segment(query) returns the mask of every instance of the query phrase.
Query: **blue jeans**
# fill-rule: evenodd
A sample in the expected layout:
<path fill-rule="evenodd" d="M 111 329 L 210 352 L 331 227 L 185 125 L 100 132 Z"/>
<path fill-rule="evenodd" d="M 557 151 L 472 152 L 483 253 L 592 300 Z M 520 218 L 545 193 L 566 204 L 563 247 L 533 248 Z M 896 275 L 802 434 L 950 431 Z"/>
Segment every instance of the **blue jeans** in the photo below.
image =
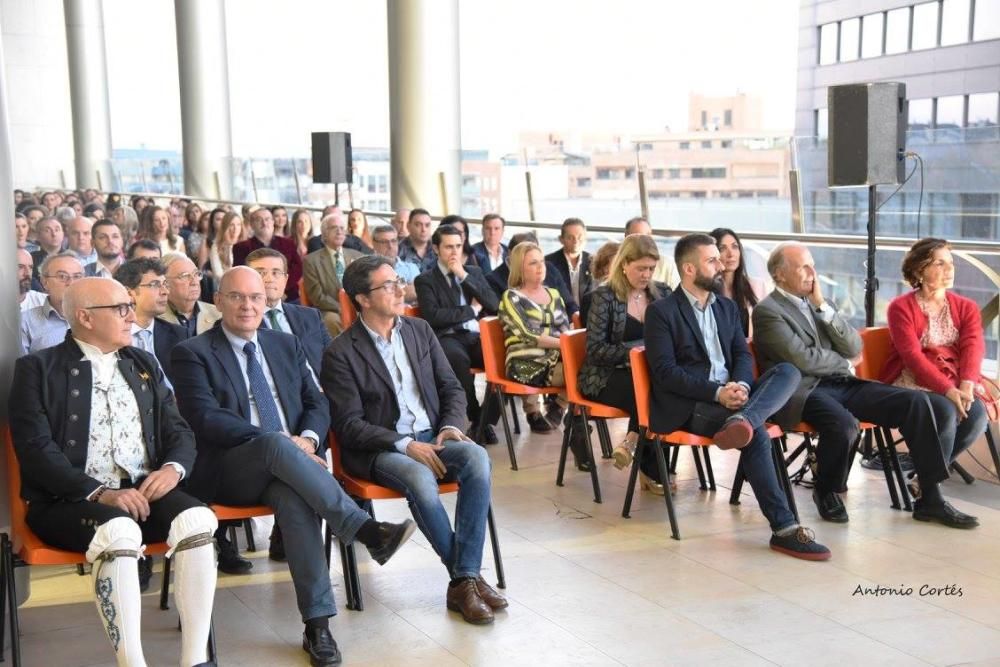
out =
<path fill-rule="evenodd" d="M 438 456 L 447 468 L 446 482 L 457 481 L 459 485 L 454 531 L 439 495 L 438 481 L 429 467 L 399 452 L 385 452 L 378 455 L 373 465 L 373 481 L 393 489 L 405 496 L 417 524 L 443 562 L 452 578 L 479 576 L 481 566 L 488 512 L 491 500 L 491 462 L 485 450 L 477 444 L 463 441 L 446 440 Z M 415 435 L 415 439 L 421 442 L 434 442 L 435 435 L 429 430 Z"/>
<path fill-rule="evenodd" d="M 740 411 L 731 411 L 719 404 L 698 402 L 684 429 L 709 438 L 718 430 L 729 416 L 740 413 L 754 429 L 750 443 L 740 450 L 740 466 L 755 495 L 762 512 L 769 522 L 772 531 L 779 531 L 794 526 L 797 522 L 789 507 L 784 491 L 775 471 L 771 440 L 764 425 L 768 418 L 782 408 L 797 388 L 801 375 L 795 367 L 787 363 L 779 363 L 757 379 L 752 385 L 748 401 Z"/>

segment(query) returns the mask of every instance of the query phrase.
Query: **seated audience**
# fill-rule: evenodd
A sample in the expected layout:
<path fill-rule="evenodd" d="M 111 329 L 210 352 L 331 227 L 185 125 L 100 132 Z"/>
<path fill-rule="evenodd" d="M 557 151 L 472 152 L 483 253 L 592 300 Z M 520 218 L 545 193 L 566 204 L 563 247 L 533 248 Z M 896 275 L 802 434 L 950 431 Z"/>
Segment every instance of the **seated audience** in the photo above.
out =
<path fill-rule="evenodd" d="M 177 485 L 192 473 L 195 460 L 195 437 L 179 413 L 154 358 L 134 347 L 126 325 L 134 320 L 129 297 L 124 287 L 107 278 L 83 278 L 64 291 L 64 306 L 72 330 L 59 345 L 19 359 L 14 370 L 14 391 L 10 396 L 11 433 L 21 469 L 23 498 L 28 501 L 27 523 L 43 542 L 54 547 L 87 554 L 99 615 L 119 665 L 146 665 L 140 639 L 141 604 L 137 560 L 145 543 L 167 541 L 174 563 L 174 596 L 183 630 L 180 665 L 206 664 L 216 579 L 211 535 L 217 525 L 214 513 Z"/>
<path fill-rule="evenodd" d="M 169 253 L 162 258 L 162 263 L 166 271 L 165 277 L 169 291 L 167 309 L 161 317 L 168 322 L 182 326 L 187 330 L 189 336 L 195 336 L 211 329 L 222 316 L 216 307 L 209 303 L 200 301 L 202 273 L 185 255 L 178 253 Z"/>
<path fill-rule="evenodd" d="M 45 217 L 38 222 L 36 227 L 39 250 L 32 252 L 32 256 L 36 272 L 33 278 L 38 279 L 41 266 L 47 256 L 62 252 L 64 237 L 64 231 L 61 223 L 53 217 Z"/>
<path fill-rule="evenodd" d="M 372 241 L 375 253 L 390 260 L 396 274 L 406 282 L 404 289 L 404 298 L 409 304 L 416 301 L 414 282 L 421 271 L 417 265 L 399 259 L 398 254 L 399 243 L 397 233 L 394 227 L 390 225 L 382 225 L 375 228 L 372 232 Z"/>
<path fill-rule="evenodd" d="M 407 222 L 408 235 L 399 243 L 399 256 L 403 261 L 407 261 L 419 266 L 422 272 L 433 268 L 437 262 L 437 257 L 431 239 L 431 232 L 432 220 L 430 214 L 425 209 L 417 208 L 411 211 Z"/>
<path fill-rule="evenodd" d="M 223 274 L 215 301 L 222 314 L 221 325 L 174 347 L 172 358 L 179 409 L 196 434 L 199 461 L 188 486 L 200 500 L 239 506 L 265 504 L 273 508 L 287 548 L 287 559 L 304 628 L 303 645 L 313 665 L 339 665 L 341 655 L 330 632 L 328 620 L 336 611 L 318 516 L 327 521 L 336 536 L 345 543 L 357 539 L 367 546 L 374 560 L 383 565 L 411 535 L 415 526 L 411 520 L 400 524 L 376 523 L 346 494 L 325 466 L 325 437 L 330 421 L 329 408 L 308 370 L 303 347 L 295 337 L 261 327 L 266 295 L 262 278 L 251 268 L 239 265 Z"/>
<path fill-rule="evenodd" d="M 559 335 L 570 328 L 569 316 L 558 290 L 544 286 L 546 261 L 539 247 L 535 243 L 523 242 L 516 246 L 509 259 L 510 268 L 509 287 L 500 302 L 499 315 L 504 327 L 506 350 L 506 374 L 511 380 L 534 387 L 565 386 L 559 343 Z M 557 428 L 565 412 L 565 400 L 554 399 L 549 403 L 547 412 L 543 417 L 535 400 L 525 404 L 526 419 L 532 432 L 545 433 Z"/>
<path fill-rule="evenodd" d="M 461 265 L 462 243 L 460 232 L 453 227 L 442 225 L 433 234 L 433 248 L 427 252 L 437 258 L 434 268 L 426 270 L 417 277 L 415 284 L 418 303 L 422 316 L 434 330 L 454 373 L 465 391 L 467 416 L 472 423 L 471 434 L 481 427 L 485 444 L 494 444 L 498 441 L 493 426 L 499 417 L 499 406 L 494 394 L 490 394 L 482 408 L 476 396 L 474 376 L 470 369 L 474 367 L 483 368 L 483 359 L 479 331 L 479 317 L 496 314 L 499 305 L 497 297 L 487 284 L 481 270 L 477 267 Z M 418 208 L 411 215 L 411 223 L 421 215 Z M 417 228 L 411 225 L 411 240 Z"/>
<path fill-rule="evenodd" d="M 640 435 L 637 419 L 636 400 L 629 363 L 629 349 L 643 344 L 643 328 L 648 306 L 666 294 L 669 288 L 652 280 L 653 273 L 660 257 L 656 242 L 648 235 L 636 234 L 625 238 L 611 268 L 608 283 L 594 290 L 587 322 L 587 354 L 579 372 L 580 391 L 592 400 L 619 408 L 630 415 L 626 436 L 613 452 L 615 468 L 624 469 L 631 465 Z M 662 495 L 664 490 L 659 478 L 653 447 L 649 445 L 641 462 L 642 472 L 640 482 L 643 489 Z M 578 464 L 585 460 L 578 455 Z"/>
<path fill-rule="evenodd" d="M 299 209 L 292 216 L 290 225 L 291 229 L 290 237 L 296 245 L 297 253 L 303 258 L 309 252 L 308 247 L 309 242 L 313 237 L 313 219 L 311 213 L 306 209 Z"/>
<path fill-rule="evenodd" d="M 837 492 L 844 488 L 851 463 L 851 448 L 859 433 L 858 419 L 899 430 L 905 439 L 919 478 L 921 497 L 915 504 L 913 514 L 916 520 L 937 522 L 953 528 L 974 528 L 978 520 L 957 510 L 941 496 L 939 483 L 948 477 L 948 467 L 953 459 L 958 418 L 953 404 L 942 395 L 856 379 L 853 366 L 860 361 L 862 345 L 858 332 L 824 299 L 812 255 L 806 246 L 793 242 L 778 244 L 769 257 L 768 268 L 777 288 L 757 305 L 752 314 L 757 359 L 764 371 L 781 362 L 791 362 L 803 376 L 787 405 L 774 416 L 777 423 L 788 429 L 805 420 L 819 432 L 813 498 L 822 519 L 839 523 L 848 522 L 848 513 Z"/>
<path fill-rule="evenodd" d="M 347 225 L 348 235 L 352 237 L 365 246 L 369 255 L 372 251 L 371 242 L 371 236 L 366 215 L 359 209 L 351 209 L 347 217 Z"/>
<path fill-rule="evenodd" d="M 829 560 L 831 551 L 816 542 L 810 530 L 799 525 L 776 474 L 771 441 L 764 422 L 786 403 L 801 375 L 790 363 L 776 364 L 755 381 L 753 377 L 753 361 L 744 335 L 736 304 L 728 298 L 717 296 L 723 280 L 723 269 L 715 239 L 707 234 L 690 234 L 681 238 L 675 246 L 675 261 L 681 280 L 679 287 L 647 309 L 644 329 L 646 352 L 652 386 L 649 399 L 650 429 L 661 434 L 681 429 L 712 439 L 720 449 L 740 449 L 740 469 L 750 484 L 771 529 L 770 548 L 788 555 L 808 560 Z"/>
<path fill-rule="evenodd" d="M 139 239 L 129 246 L 126 256 L 126 260 L 145 258 L 160 260 L 163 256 L 159 244 L 149 239 Z"/>
<path fill-rule="evenodd" d="M 480 572 L 491 493 L 491 462 L 484 449 L 466 438 L 461 428 L 465 415 L 465 396 L 431 328 L 422 320 L 403 317 L 403 283 L 387 259 L 377 255 L 356 260 L 345 272 L 344 287 L 359 313 L 359 319 L 325 351 L 322 376 L 346 472 L 394 489 L 406 497 L 415 520 L 451 577 L 446 594 L 447 609 L 459 612 L 468 623 L 487 624 L 494 621 L 494 610 L 507 607 L 507 601 L 485 582 Z M 454 529 L 439 496 L 438 482 L 458 481 L 459 487 Z"/>
<path fill-rule="evenodd" d="M 463 265 L 467 265 L 478 266 L 477 259 L 475 254 L 469 241 L 468 224 L 466 220 L 460 215 L 453 214 L 445 217 L 440 221 L 440 225 L 449 225 L 455 227 L 459 232 L 462 238 L 462 261 Z M 489 272 L 484 270 L 484 274 Z"/>
<path fill-rule="evenodd" d="M 28 239 L 32 232 L 30 224 L 26 216 L 22 213 L 16 213 L 14 222 L 15 224 L 15 237 L 17 248 L 25 250 L 30 253 L 39 250 L 38 244 Z"/>
<path fill-rule="evenodd" d="M 579 310 L 571 295 L 568 287 L 563 281 L 559 272 L 551 262 L 546 261 L 546 268 L 544 286 L 556 289 L 559 293 L 565 305 L 570 316 Z M 486 275 L 487 282 L 494 292 L 499 300 L 507 289 L 510 273 L 509 261 Z M 538 245 L 537 236 L 532 232 L 516 234 L 511 238 L 508 251 L 512 252 L 517 245 L 526 241 Z"/>
<path fill-rule="evenodd" d="M 408 222 L 410 214 L 410 209 L 403 208 L 396 211 L 390 221 L 390 223 L 396 230 L 400 241 L 408 237 Z"/>
<path fill-rule="evenodd" d="M 112 220 L 104 219 L 94 223 L 91 230 L 93 248 L 97 258 L 94 262 L 85 265 L 85 275 L 91 277 L 114 278 L 117 270 L 123 262 L 123 242 L 121 232 L 117 225 Z"/>
<path fill-rule="evenodd" d="M 359 251 L 345 248 L 346 224 L 339 212 L 324 217 L 321 223 L 321 236 L 324 247 L 318 251 L 308 254 L 303 260 L 303 270 L 304 288 L 310 305 L 320 310 L 327 329 L 332 336 L 338 335 L 342 329 L 339 295 L 342 283 L 342 278 L 348 265 L 363 255 Z"/>
<path fill-rule="evenodd" d="M 477 264 L 487 275 L 506 263 L 509 253 L 509 249 L 502 241 L 505 224 L 504 218 L 497 214 L 493 213 L 484 216 L 482 220 L 482 234 L 483 240 L 471 246 Z"/>
<path fill-rule="evenodd" d="M 608 241 L 599 248 L 592 257 L 590 265 L 591 273 L 591 289 L 581 296 L 580 313 L 582 323 L 586 325 L 593 290 L 607 282 L 611 265 L 621 245 L 618 241 Z"/>
<path fill-rule="evenodd" d="M 586 244 L 586 227 L 582 220 L 575 218 L 568 218 L 563 222 L 559 238 L 562 248 L 546 256 L 545 259 L 552 263 L 560 273 L 565 284 L 569 286 L 574 302 L 579 304 L 583 295 L 591 291 L 592 278 L 590 268 L 591 256 L 584 248 Z"/>
<path fill-rule="evenodd" d="M 283 206 L 278 205 L 269 208 L 274 220 L 274 233 L 278 236 L 289 237 L 289 219 L 287 209 Z"/>
<path fill-rule="evenodd" d="M 43 303 L 47 297 L 46 293 L 32 289 L 33 260 L 30 253 L 20 247 L 17 251 L 17 265 L 18 287 L 19 309 L 22 313 Z"/>
<path fill-rule="evenodd" d="M 135 210 L 130 206 L 120 206 L 112 211 L 109 218 L 118 226 L 121 232 L 123 240 L 123 247 L 131 247 L 137 232 L 138 222 L 138 216 Z"/>
<path fill-rule="evenodd" d="M 206 210 L 200 213 L 197 219 L 190 226 L 190 232 L 185 241 L 188 255 L 197 266 L 205 268 L 209 260 L 209 249 L 214 241 L 214 229 L 211 222 L 212 218 L 211 212 Z M 193 203 L 188 209 L 199 205 Z M 199 206 L 197 210 L 201 210 Z"/>
<path fill-rule="evenodd" d="M 105 219 L 105 210 L 104 206 L 97 202 L 92 202 L 84 207 L 79 215 L 81 215 L 94 221 Z"/>
<path fill-rule="evenodd" d="M 674 264 L 667 256 L 662 256 L 654 274 L 653 279 L 658 282 L 665 284 L 672 289 L 679 284 L 679 278 L 676 273 Z M 625 236 L 636 234 L 641 234 L 653 237 L 652 228 L 648 220 L 642 217 L 635 217 L 626 222 L 625 229 Z"/>
<path fill-rule="evenodd" d="M 950 402 L 958 421 L 951 458 L 952 462 L 984 433 L 988 419 L 987 410 L 976 390 L 980 383 L 985 344 L 979 308 L 974 301 L 953 292 L 955 269 L 949 243 L 945 239 L 925 238 L 916 242 L 903 259 L 902 268 L 903 277 L 915 290 L 895 298 L 889 305 L 887 317 L 893 347 L 882 370 L 880 381 L 900 387 L 925 390 L 942 396 Z M 911 488 L 919 494 L 919 484 Z"/>
<path fill-rule="evenodd" d="M 97 254 L 94 250 L 92 242 L 92 229 L 94 221 L 86 217 L 73 217 L 65 226 L 67 249 L 75 254 L 85 266 L 98 260 Z"/>
<path fill-rule="evenodd" d="M 372 254 L 372 249 L 358 238 L 350 234 L 346 234 L 345 239 L 343 243 L 343 247 L 348 249 L 357 251 L 363 254 Z M 320 217 L 321 221 L 329 216 L 333 216 L 344 223 L 345 233 L 348 225 L 344 221 L 343 214 L 338 206 L 332 205 L 324 208 Z M 325 247 L 324 246 L 322 235 L 309 238 L 307 246 L 309 254 Z"/>
<path fill-rule="evenodd" d="M 243 226 L 242 218 L 236 213 L 225 213 L 216 231 L 215 239 L 209 250 L 209 265 L 216 285 L 223 274 L 233 266 L 233 247 L 240 242 Z"/>
<path fill-rule="evenodd" d="M 41 284 L 48 295 L 43 303 L 22 313 L 20 324 L 21 355 L 26 355 L 59 344 L 65 338 L 69 324 L 63 313 L 64 309 L 63 296 L 70 285 L 84 277 L 83 267 L 76 255 L 68 251 L 48 256 L 42 261 L 40 273 Z"/>
<path fill-rule="evenodd" d="M 175 253 L 186 254 L 184 239 L 177 235 L 172 226 L 169 211 L 154 204 L 144 208 L 140 216 L 136 237 L 147 239 L 157 242 L 160 246 L 162 254 Z"/>
<path fill-rule="evenodd" d="M 274 235 L 274 221 L 271 213 L 268 209 L 261 207 L 250 213 L 249 221 L 253 230 L 253 237 L 235 244 L 232 249 L 233 259 L 233 265 L 243 265 L 250 252 L 262 248 L 268 247 L 281 253 L 287 260 L 287 278 L 285 292 L 285 299 L 291 301 L 297 301 L 299 297 L 299 290 L 298 285 L 303 276 L 302 258 L 298 254 L 294 244 L 289 238 Z"/>
<path fill-rule="evenodd" d="M 739 309 L 740 319 L 745 337 L 751 337 L 751 313 L 753 308 L 766 294 L 764 283 L 748 276 L 743 247 L 739 237 L 733 230 L 726 228 L 716 228 L 709 233 L 716 241 L 723 267 L 723 280 L 720 294 L 734 301 Z"/>

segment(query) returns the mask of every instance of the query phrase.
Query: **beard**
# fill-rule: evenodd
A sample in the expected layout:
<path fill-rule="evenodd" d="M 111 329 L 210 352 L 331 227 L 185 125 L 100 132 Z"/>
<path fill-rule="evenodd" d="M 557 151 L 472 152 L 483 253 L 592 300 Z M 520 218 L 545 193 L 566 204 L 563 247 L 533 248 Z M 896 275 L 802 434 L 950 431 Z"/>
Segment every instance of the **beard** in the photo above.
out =
<path fill-rule="evenodd" d="M 18 281 L 19 293 L 22 295 L 26 294 L 31 288 L 32 279 L 30 277 L 23 280 Z"/>
<path fill-rule="evenodd" d="M 717 293 L 721 292 L 724 284 L 724 280 L 721 272 L 713 276 L 708 276 L 700 273 L 696 275 L 694 282 L 695 286 L 710 292 Z"/>

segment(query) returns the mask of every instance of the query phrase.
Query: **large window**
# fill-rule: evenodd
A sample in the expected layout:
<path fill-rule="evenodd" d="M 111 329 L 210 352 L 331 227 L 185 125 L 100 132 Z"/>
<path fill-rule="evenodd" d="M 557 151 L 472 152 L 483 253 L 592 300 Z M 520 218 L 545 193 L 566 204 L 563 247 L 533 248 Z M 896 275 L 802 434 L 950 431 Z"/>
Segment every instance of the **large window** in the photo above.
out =
<path fill-rule="evenodd" d="M 913 10 L 913 24 L 911 49 L 916 50 L 933 48 L 937 46 L 938 10 L 938 1 L 914 5 Z"/>
<path fill-rule="evenodd" d="M 856 60 L 859 56 L 861 18 L 852 18 L 841 22 L 840 33 L 840 62 L 846 62 Z"/>
<path fill-rule="evenodd" d="M 931 127 L 933 120 L 933 99 L 916 99 L 909 101 L 908 110 L 908 123 L 909 129 L 926 129 Z"/>
<path fill-rule="evenodd" d="M 970 0 L 943 0 L 941 45 L 945 46 L 959 44 L 967 42 L 969 38 L 969 18 Z"/>
<path fill-rule="evenodd" d="M 819 31 L 820 46 L 819 51 L 819 65 L 825 65 L 832 64 L 837 62 L 838 23 L 830 23 L 822 26 Z"/>
<path fill-rule="evenodd" d="M 935 123 L 935 127 L 962 127 L 964 123 L 964 96 L 955 96 L 941 97 L 937 99 L 937 107 Z"/>
<path fill-rule="evenodd" d="M 861 52 L 862 58 L 868 58 L 881 56 L 883 52 L 883 13 L 879 13 L 869 15 L 862 17 L 862 43 Z"/>
<path fill-rule="evenodd" d="M 826 108 L 816 109 L 815 115 L 816 121 L 816 128 L 815 135 L 819 138 L 824 139 L 828 137 L 828 111 Z"/>
<path fill-rule="evenodd" d="M 1000 107 L 1000 102 L 998 93 L 990 93 L 970 94 L 968 98 L 968 125 L 971 127 L 978 127 L 998 125 L 998 107 Z"/>
<path fill-rule="evenodd" d="M 885 54 L 893 54 L 902 53 L 908 50 L 909 42 L 909 23 L 910 7 L 905 7 L 892 10 L 887 13 L 887 20 L 885 50 Z"/>
<path fill-rule="evenodd" d="M 975 12 L 973 28 L 973 39 L 977 41 L 1000 38 L 1000 0 L 976 0 L 975 5 Z"/>
<path fill-rule="evenodd" d="M 726 169 L 723 167 L 706 167 L 704 168 L 696 167 L 691 169 L 691 178 L 726 178 Z"/>

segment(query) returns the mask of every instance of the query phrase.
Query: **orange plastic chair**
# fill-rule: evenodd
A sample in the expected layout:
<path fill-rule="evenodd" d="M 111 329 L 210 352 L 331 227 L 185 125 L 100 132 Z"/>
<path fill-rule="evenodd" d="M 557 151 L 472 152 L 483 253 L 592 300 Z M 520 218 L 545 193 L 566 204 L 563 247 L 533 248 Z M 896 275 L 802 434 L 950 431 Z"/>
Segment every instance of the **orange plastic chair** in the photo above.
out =
<path fill-rule="evenodd" d="M 418 318 L 422 318 L 421 311 L 419 306 L 406 304 L 404 307 L 404 315 L 408 317 Z"/>
<path fill-rule="evenodd" d="M 374 519 L 373 501 L 405 498 L 395 490 L 364 479 L 352 476 L 344 469 L 341 461 L 340 448 L 332 428 L 328 436 L 328 448 L 334 477 L 339 481 L 346 493 L 359 502 L 362 508 Z M 341 541 L 340 546 L 348 609 L 360 611 L 364 609 L 361 587 L 353 543 L 345 544 Z M 500 548 L 491 505 L 488 511 L 488 524 L 499 588 L 506 588 L 505 578 Z M 439 494 L 458 493 L 459 487 L 457 482 L 439 483 Z M 332 531 L 327 527 L 326 537 L 328 553 L 332 548 Z"/>
<path fill-rule="evenodd" d="M 300 305 L 308 307 L 311 306 L 311 302 L 309 300 L 308 295 L 305 289 L 304 278 L 300 278 L 298 282 L 299 300 Z"/>
<path fill-rule="evenodd" d="M 507 412 L 503 407 L 510 396 L 553 395 L 562 392 L 561 387 L 536 387 L 515 382 L 506 378 L 506 351 L 502 323 L 497 316 L 483 318 L 479 321 L 481 342 L 487 385 L 487 398 L 491 391 L 496 393 L 499 402 L 504 431 L 512 470 L 518 470 L 516 458 Z"/>
<path fill-rule="evenodd" d="M 607 428 L 606 419 L 630 418 L 627 412 L 586 398 L 579 389 L 578 374 L 586 354 L 586 329 L 576 329 L 563 333 L 560 337 L 560 349 L 564 372 L 566 393 L 571 413 L 578 408 L 586 421 L 595 420 L 603 454 L 606 459 L 611 456 L 610 434 Z M 562 487 L 572 428 L 565 428 L 564 432 L 556 483 Z M 595 502 L 602 503 L 600 488 L 591 443 L 588 447 L 588 458 L 591 468 L 591 476 Z M 590 441 L 590 428 L 585 431 Z M 577 422 L 573 420 L 574 429 Z"/>
<path fill-rule="evenodd" d="M 339 291 L 338 296 L 340 307 L 340 313 L 342 329 L 346 329 L 351 326 L 357 317 L 357 312 L 350 298 L 342 287 Z"/>
<path fill-rule="evenodd" d="M 571 321 L 573 329 L 583 329 L 584 325 L 579 311 L 572 314 Z"/>
<path fill-rule="evenodd" d="M 652 432 L 649 428 L 649 407 L 648 398 L 651 392 L 651 385 L 649 369 L 644 347 L 635 347 L 630 352 L 630 358 L 634 390 L 637 398 L 637 420 L 641 428 L 646 429 L 648 437 L 670 445 L 683 445 L 695 447 L 705 447 L 714 444 L 711 438 L 703 437 L 680 429 L 666 434 Z M 772 442 L 772 452 L 776 471 L 788 499 L 789 507 L 798 520 L 798 512 L 781 453 L 781 439 L 783 432 L 780 427 L 769 423 L 767 430 Z M 629 512 L 642 453 L 643 441 L 640 439 L 640 447 L 634 459 L 623 514 L 627 518 Z M 679 540 L 680 536 L 672 500 L 672 493 L 668 490 L 664 495 L 673 539 Z M 667 480 L 667 467 L 663 447 L 656 447 L 657 461 L 661 479 Z"/>

